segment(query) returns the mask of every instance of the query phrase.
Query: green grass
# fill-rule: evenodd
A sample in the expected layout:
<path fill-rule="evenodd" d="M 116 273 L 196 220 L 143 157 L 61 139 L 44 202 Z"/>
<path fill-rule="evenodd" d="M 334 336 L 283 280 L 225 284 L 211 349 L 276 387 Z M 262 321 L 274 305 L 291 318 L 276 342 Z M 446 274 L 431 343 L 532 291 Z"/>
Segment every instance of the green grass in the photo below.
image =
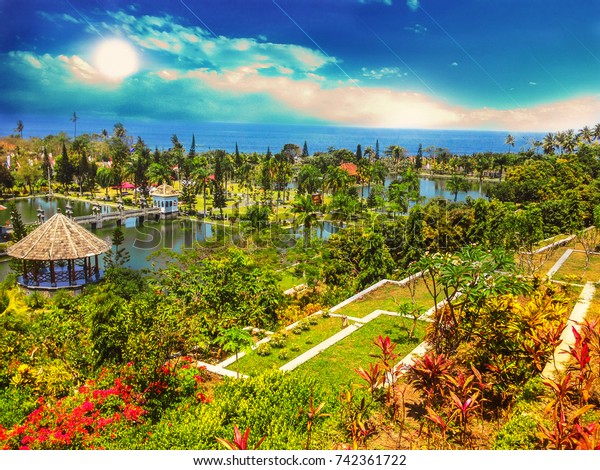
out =
<path fill-rule="evenodd" d="M 289 271 L 283 271 L 278 273 L 282 278 L 278 284 L 283 291 L 287 290 L 296 286 L 300 284 L 304 283 L 304 279 L 295 275 Z"/>
<path fill-rule="evenodd" d="M 382 315 L 369 322 L 355 332 L 300 366 L 296 370 L 317 376 L 319 381 L 336 389 L 351 383 L 360 383 L 361 379 L 354 370 L 360 367 L 367 368 L 369 363 L 376 362 L 380 350 L 373 342 L 378 335 L 389 336 L 397 345 L 394 351 L 398 356 L 398 362 L 415 348 L 423 339 L 425 331 L 426 323 L 418 321 L 414 339 L 409 339 L 405 328 L 410 329 L 413 320 L 400 317 L 394 317 L 387 315 Z"/>
<path fill-rule="evenodd" d="M 400 304 L 411 301 L 410 290 L 405 286 L 401 286 L 391 283 L 387 283 L 377 289 L 352 302 L 346 306 L 334 312 L 337 314 L 343 314 L 351 317 L 362 318 L 374 311 L 378 309 L 397 312 Z M 415 302 L 417 305 L 428 309 L 433 306 L 433 301 L 423 281 L 419 279 L 415 293 Z"/>
<path fill-rule="evenodd" d="M 564 281 L 585 283 L 586 282 L 596 282 L 600 281 L 600 255 L 596 255 L 592 254 L 589 266 L 586 267 L 586 258 L 585 253 L 577 252 L 573 252 L 567 259 L 553 277 L 553 279 Z"/>
<path fill-rule="evenodd" d="M 278 357 L 282 349 L 275 348 L 271 347 L 271 354 L 267 356 L 260 356 L 253 350 L 228 367 L 231 370 L 236 370 L 239 366 L 239 372 L 246 375 L 255 375 L 265 370 L 273 368 L 278 368 L 302 354 L 320 343 L 340 331 L 341 327 L 341 321 L 339 318 L 331 317 L 326 319 L 318 318 L 318 325 L 311 325 L 309 331 L 304 331 L 299 335 L 295 334 L 290 331 L 287 337 L 285 348 L 288 353 L 288 358 L 284 360 Z M 299 351 L 292 351 L 293 347 L 297 347 Z"/>

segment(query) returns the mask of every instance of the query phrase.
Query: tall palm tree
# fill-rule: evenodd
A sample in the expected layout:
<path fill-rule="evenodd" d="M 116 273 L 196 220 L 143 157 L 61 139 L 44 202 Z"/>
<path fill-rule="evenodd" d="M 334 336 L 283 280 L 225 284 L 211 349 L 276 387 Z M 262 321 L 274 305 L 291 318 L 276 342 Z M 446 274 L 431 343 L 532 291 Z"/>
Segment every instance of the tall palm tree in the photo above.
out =
<path fill-rule="evenodd" d="M 322 180 L 322 175 L 318 168 L 310 164 L 306 164 L 308 165 L 303 165 L 298 174 L 298 190 L 300 193 L 313 194 L 320 188 Z"/>
<path fill-rule="evenodd" d="M 510 134 L 508 134 L 505 140 L 505 144 L 509 147 L 509 153 L 511 153 L 511 147 L 514 147 L 515 145 L 515 137 Z"/>
<path fill-rule="evenodd" d="M 335 194 L 341 192 L 345 192 L 351 182 L 351 177 L 348 172 L 344 170 L 337 166 L 329 166 L 324 176 L 324 186 L 331 194 Z"/>
<path fill-rule="evenodd" d="M 296 226 L 302 225 L 303 229 L 304 247 L 306 248 L 310 245 L 311 230 L 313 225 L 318 219 L 317 210 L 317 206 L 315 205 L 311 196 L 303 195 L 299 195 L 294 201 L 292 205 L 292 212 L 296 214 L 295 221 Z"/>
<path fill-rule="evenodd" d="M 544 137 L 542 141 L 542 146 L 544 153 L 544 154 L 549 155 L 554 154 L 556 148 L 558 144 L 557 140 L 556 135 L 552 133 L 547 133 Z"/>
<path fill-rule="evenodd" d="M 595 125 L 593 131 L 593 136 L 595 140 L 600 140 L 600 123 L 599 123 Z"/>
<path fill-rule="evenodd" d="M 78 119 L 76 112 L 73 112 L 73 115 L 70 120 L 74 123 L 74 138 L 75 140 L 77 135 L 76 132 L 76 123 Z"/>
<path fill-rule="evenodd" d="M 452 175 L 446 183 L 446 187 L 450 192 L 450 193 L 454 195 L 454 203 L 457 199 L 458 192 L 464 191 L 465 192 L 469 190 L 470 186 L 468 182 L 464 177 L 457 175 Z"/>
<path fill-rule="evenodd" d="M 23 137 L 23 133 L 24 125 L 22 120 L 18 120 L 17 123 L 17 127 L 13 130 L 16 130 L 14 131 L 20 134 L 20 138 L 22 139 Z"/>
<path fill-rule="evenodd" d="M 584 142 L 590 144 L 593 138 L 593 133 L 591 129 L 587 126 L 584 126 L 583 128 L 579 130 L 578 134 L 578 138 L 580 139 Z"/>

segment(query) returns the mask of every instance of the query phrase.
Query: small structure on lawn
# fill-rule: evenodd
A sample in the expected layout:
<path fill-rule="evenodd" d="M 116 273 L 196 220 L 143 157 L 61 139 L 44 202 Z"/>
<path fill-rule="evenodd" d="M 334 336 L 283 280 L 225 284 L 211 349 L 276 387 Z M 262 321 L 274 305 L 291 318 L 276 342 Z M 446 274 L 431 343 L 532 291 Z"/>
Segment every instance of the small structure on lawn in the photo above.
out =
<path fill-rule="evenodd" d="M 57 213 L 21 240 L 7 248 L 7 252 L 9 256 L 23 261 L 22 275 L 18 277 L 18 284 L 29 290 L 39 290 L 50 291 L 61 289 L 81 290 L 86 284 L 100 280 L 102 276 L 98 260 L 99 255 L 112 249 L 111 244 L 91 233 L 70 218 L 62 214 L 59 208 Z"/>
<path fill-rule="evenodd" d="M 157 207 L 160 208 L 160 217 L 163 219 L 177 217 L 179 212 L 178 198 L 179 194 L 173 187 L 167 184 L 160 185 L 151 194 L 153 201 L 153 207 Z"/>

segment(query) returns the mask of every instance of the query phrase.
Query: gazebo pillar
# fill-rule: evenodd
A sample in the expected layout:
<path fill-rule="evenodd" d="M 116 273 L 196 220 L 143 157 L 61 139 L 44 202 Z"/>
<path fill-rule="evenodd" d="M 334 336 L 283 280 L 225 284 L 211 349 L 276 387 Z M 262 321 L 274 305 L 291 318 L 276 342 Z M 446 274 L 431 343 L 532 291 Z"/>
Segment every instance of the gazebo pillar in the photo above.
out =
<path fill-rule="evenodd" d="M 33 261 L 33 270 L 34 284 L 35 286 L 39 286 L 39 268 L 38 263 L 37 261 Z"/>
<path fill-rule="evenodd" d="M 27 263 L 25 259 L 23 259 L 23 276 L 24 284 L 28 285 L 28 278 Z"/>
<path fill-rule="evenodd" d="M 69 285 L 71 286 L 75 284 L 75 274 L 74 270 L 75 266 L 74 260 L 68 260 L 68 269 L 69 281 Z"/>
<path fill-rule="evenodd" d="M 56 287 L 56 280 L 55 267 L 54 260 L 50 260 L 50 271 L 51 287 Z"/>
<path fill-rule="evenodd" d="M 98 281 L 100 277 L 99 268 L 99 259 L 98 255 L 95 255 L 95 265 L 94 269 L 95 273 L 96 281 Z"/>
<path fill-rule="evenodd" d="M 88 259 L 86 256 L 84 259 L 83 257 L 83 262 L 84 280 L 86 284 L 87 284 L 89 280 L 88 277 L 89 273 L 88 272 Z"/>

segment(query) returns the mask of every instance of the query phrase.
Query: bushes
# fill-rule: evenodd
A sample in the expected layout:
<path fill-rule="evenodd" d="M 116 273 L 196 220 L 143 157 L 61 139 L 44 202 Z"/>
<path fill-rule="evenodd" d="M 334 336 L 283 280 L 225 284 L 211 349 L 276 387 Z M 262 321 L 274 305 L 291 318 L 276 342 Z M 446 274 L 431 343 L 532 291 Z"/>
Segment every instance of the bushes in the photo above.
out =
<path fill-rule="evenodd" d="M 144 447 L 148 449 L 217 449 L 221 448 L 216 441 L 215 436 L 231 440 L 233 425 L 237 425 L 242 431 L 250 427 L 249 447 L 253 447 L 261 437 L 266 436 L 259 449 L 301 449 L 305 445 L 307 416 L 299 414 L 300 409 L 309 406 L 311 390 L 314 396 L 314 403 L 326 402 L 323 412 L 332 412 L 338 406 L 335 398 L 330 401 L 325 397 L 324 392 L 313 379 L 297 373 L 284 374 L 278 371 L 270 371 L 261 375 L 243 380 L 227 379 L 214 390 L 214 399 L 210 404 L 193 407 L 183 406 L 168 413 L 153 431 Z M 313 425 L 313 439 L 322 439 L 327 431 L 327 420 L 316 420 Z"/>

